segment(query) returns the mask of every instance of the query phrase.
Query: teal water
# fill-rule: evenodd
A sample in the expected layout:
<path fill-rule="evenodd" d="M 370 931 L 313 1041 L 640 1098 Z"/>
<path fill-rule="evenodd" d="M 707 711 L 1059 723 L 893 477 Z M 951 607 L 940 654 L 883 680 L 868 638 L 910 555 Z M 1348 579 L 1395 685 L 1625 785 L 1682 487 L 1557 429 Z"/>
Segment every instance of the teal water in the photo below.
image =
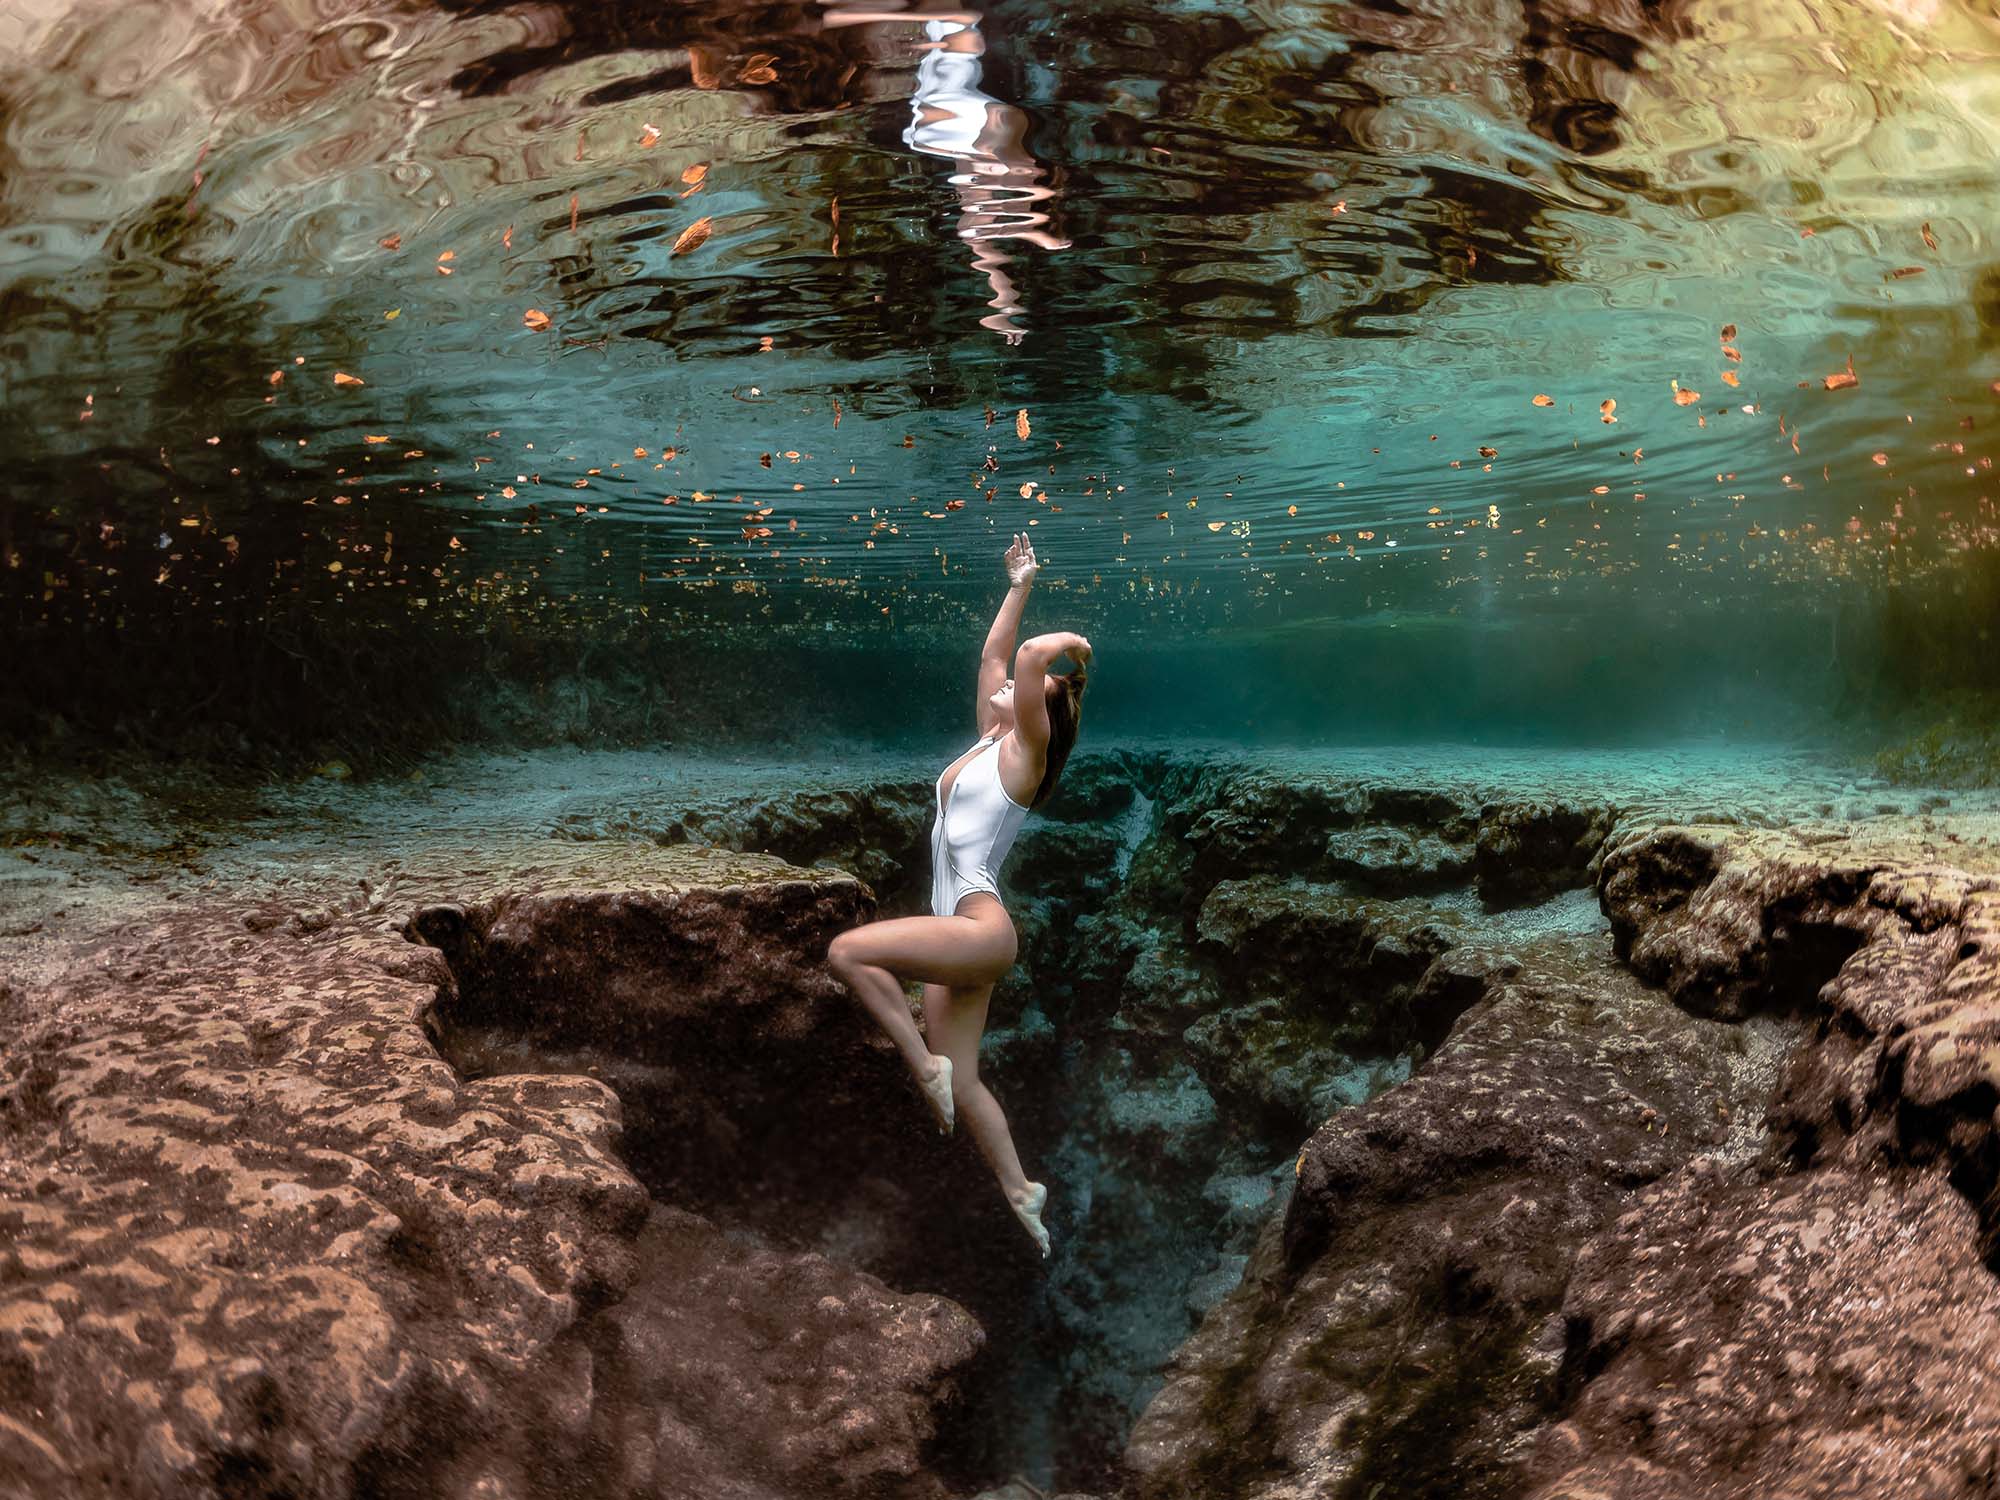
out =
<path fill-rule="evenodd" d="M 983 1271 L 1008 1220 L 977 1172 L 918 1222 L 951 1252 L 954 1296 L 993 1292 L 1017 1346 L 985 1367 L 947 1447 L 954 1479 L 1101 1485 L 1172 1350 L 1236 1280 L 1315 1120 L 1422 1067 L 1413 1039 L 1313 1041 L 1275 1122 L 1247 1118 L 1231 1030 L 1188 1044 L 1174 1005 L 1225 1017 L 1264 1002 L 1231 968 L 1233 938 L 1175 931 L 1194 827 L 1254 830 L 1273 802 L 1231 800 L 1244 769 L 1378 809 L 1367 843 L 1271 853 L 1255 875 L 1351 882 L 1452 941 L 1607 940 L 1586 870 L 1489 912 L 1457 863 L 1481 807 L 1517 802 L 1774 827 L 1990 817 L 1930 783 L 2000 780 L 2000 537 L 1993 458 L 2000 400 L 2000 17 L 1991 0 L 1534 0 L 1000 5 L 978 13 L 860 1 L 12 0 L 0 19 L 0 751 L 47 752 L 0 817 L 41 902 L 0 930 L 54 948 L 71 908 L 108 928 L 137 909 L 116 858 L 183 862 L 189 902 L 401 889 L 397 867 L 534 866 L 551 838 L 603 847 L 693 839 L 861 868 L 894 916 L 922 908 L 920 819 L 931 777 L 972 739 L 974 673 L 1014 533 L 1033 537 L 1041 568 L 1022 631 L 1084 630 L 1096 647 L 1070 810 L 1033 823 L 1014 865 L 1024 961 L 997 990 L 987 1054 L 1069 1238 L 1053 1286 Z M 90 753 L 136 745 L 173 777 L 210 761 L 325 773 L 214 792 L 212 848 L 185 841 Z M 837 1256 L 883 1231 L 879 1204 L 822 1222 L 779 1196 L 758 1212 Z M 852 1150 L 901 1200 L 908 1159 Z"/>
<path fill-rule="evenodd" d="M 448 691 L 473 671 L 449 653 L 474 636 L 501 678 L 541 681 L 553 643 L 701 638 L 707 650 L 975 649 L 1012 532 L 1030 532 L 1044 566 L 1032 624 L 1093 630 L 1103 675 L 1180 644 L 1257 649 L 1301 734 L 1341 733 L 1375 668 L 1424 712 L 1388 727 L 1660 736 L 1723 697 L 1761 733 L 1822 710 L 1984 685 L 1999 377 L 2000 26 L 1984 4 L 1855 4 L 999 6 L 928 62 L 920 13 L 818 5 L 321 5 L 27 5 L 0 25 L 6 192 L 0 225 L 3 616 L 41 710 L 101 719 L 126 700 L 167 721 L 193 695 L 258 739 L 293 725 L 299 661 L 332 697 L 394 694 L 415 655 Z M 1099 712 L 1145 719 L 1150 667 Z M 1205 687 L 1188 700 L 1225 733 L 1244 708 Z M 1284 685 L 1306 663 L 1314 685 L 1359 669 L 1361 693 Z"/>

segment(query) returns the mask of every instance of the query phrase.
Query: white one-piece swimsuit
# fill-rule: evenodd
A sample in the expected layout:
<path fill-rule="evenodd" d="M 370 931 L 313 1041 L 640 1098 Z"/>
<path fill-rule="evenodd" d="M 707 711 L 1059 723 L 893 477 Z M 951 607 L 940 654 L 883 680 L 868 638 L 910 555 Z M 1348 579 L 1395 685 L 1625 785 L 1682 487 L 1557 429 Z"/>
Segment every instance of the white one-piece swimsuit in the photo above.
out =
<path fill-rule="evenodd" d="M 991 744 L 961 767 L 948 795 L 943 793 L 943 772 L 938 779 L 938 814 L 932 831 L 933 885 L 933 913 L 940 916 L 955 915 L 958 903 L 969 892 L 986 891 L 998 897 L 997 873 L 1029 811 L 1006 792 L 999 777 L 999 736 L 987 736 Z"/>

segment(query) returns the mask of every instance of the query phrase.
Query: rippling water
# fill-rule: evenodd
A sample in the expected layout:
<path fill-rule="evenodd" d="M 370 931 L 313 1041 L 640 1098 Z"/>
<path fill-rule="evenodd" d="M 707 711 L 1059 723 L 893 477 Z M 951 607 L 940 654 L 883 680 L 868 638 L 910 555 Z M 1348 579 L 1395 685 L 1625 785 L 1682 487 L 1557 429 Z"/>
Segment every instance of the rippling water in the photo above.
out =
<path fill-rule="evenodd" d="M 1954 575 L 1995 541 L 1993 433 L 2000 416 L 2000 8 L 1985 0 L 1000 5 L 980 13 L 839 4 L 356 4 L 322 0 L 15 0 L 0 17 L 0 356 L 8 466 L 0 491 L 0 570 L 17 628 L 157 613 L 347 607 L 374 617 L 648 615 L 918 630 L 990 610 L 1006 537 L 1029 529 L 1066 618 L 1175 630 L 1365 616 L 1504 619 L 1557 607 L 1587 617 L 1719 605 L 1781 618 L 1829 599 Z"/>

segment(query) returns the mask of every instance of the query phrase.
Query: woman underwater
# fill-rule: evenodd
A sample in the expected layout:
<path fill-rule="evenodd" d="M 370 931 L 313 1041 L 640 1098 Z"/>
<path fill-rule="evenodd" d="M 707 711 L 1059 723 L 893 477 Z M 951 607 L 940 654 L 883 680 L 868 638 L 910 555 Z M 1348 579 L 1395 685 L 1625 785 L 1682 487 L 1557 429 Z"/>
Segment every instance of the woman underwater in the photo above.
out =
<path fill-rule="evenodd" d="M 981 739 L 947 768 L 938 780 L 932 837 L 933 915 L 876 921 L 838 934 L 828 949 L 828 964 L 897 1044 L 945 1133 L 961 1111 L 1010 1204 L 1046 1258 L 1050 1239 L 1039 1217 L 1047 1199 L 1046 1185 L 1025 1179 L 1001 1106 L 978 1078 L 978 1051 L 993 985 L 1017 959 L 1017 936 L 996 889 L 999 869 L 1028 812 L 1051 796 L 1075 739 L 1091 648 L 1085 636 L 1067 632 L 1041 635 L 1012 647 L 1038 566 L 1030 541 L 1018 533 L 1003 558 L 1011 586 L 984 643 L 975 704 Z M 923 982 L 924 1032 L 916 1028 L 901 984 L 908 978 Z M 1066 652 L 1077 665 L 1071 674 L 1052 675 L 1047 668 Z M 1016 681 L 1039 689 L 1016 697 Z"/>

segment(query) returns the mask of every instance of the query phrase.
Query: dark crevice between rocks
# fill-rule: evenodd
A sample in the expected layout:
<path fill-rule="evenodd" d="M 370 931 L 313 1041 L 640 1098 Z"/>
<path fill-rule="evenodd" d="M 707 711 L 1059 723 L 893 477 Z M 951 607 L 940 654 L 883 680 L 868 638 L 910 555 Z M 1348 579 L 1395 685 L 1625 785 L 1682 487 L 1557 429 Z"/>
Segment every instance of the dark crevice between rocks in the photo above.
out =
<path fill-rule="evenodd" d="M 1138 754 L 1076 757 L 1055 801 L 1023 831 L 1003 881 L 1022 959 L 995 990 L 980 1070 L 1002 1102 L 1028 1174 L 1050 1182 L 1055 1259 L 1038 1265 L 970 1139 L 937 1138 L 899 1060 L 841 990 L 806 1034 L 774 1038 L 744 1007 L 661 1004 L 606 967 L 653 973 L 656 986 L 700 990 L 719 914 L 674 938 L 651 912 L 604 910 L 594 931 L 535 951 L 508 908 L 431 907 L 411 932 L 446 953 L 455 981 L 429 1018 L 440 1050 L 467 1079 L 539 1072 L 588 1074 L 616 1091 L 624 1114 L 618 1154 L 658 1201 L 760 1243 L 826 1255 L 908 1293 L 938 1292 L 974 1313 L 988 1344 L 962 1371 L 924 1462 L 964 1494 L 1021 1473 L 1047 1489 L 1117 1490 L 1131 1426 L 1160 1387 L 1159 1368 L 1242 1276 L 1261 1228 L 1287 1205 L 1299 1143 L 1328 1117 L 1410 1076 L 1517 961 L 1508 950 L 1550 921 L 1537 904 L 1591 887 L 1611 823 L 1610 808 L 1470 803 L 1450 792 L 1377 785 L 1300 787 Z M 662 828 L 578 821 L 567 836 L 690 841 L 861 873 L 877 883 L 880 917 L 923 910 L 930 799 L 887 783 L 841 796 L 767 797 L 674 812 Z M 1385 1370 L 1410 1418 L 1385 1422 L 1371 1442 L 1388 1456 L 1466 1399 L 1457 1359 L 1448 1368 Z M 616 1385 L 630 1356 L 613 1306 L 573 1337 L 591 1348 L 596 1378 Z M 1595 901 L 1581 895 L 1555 921 L 1602 929 Z M 1497 1349 L 1517 1333 L 1501 1319 L 1471 1342 Z M 601 1421 L 594 1442 L 623 1442 Z"/>
<path fill-rule="evenodd" d="M 1759 991 L 1739 1009 L 1741 1015 L 1773 1013 L 1802 1018 L 1822 1016 L 1828 1011 L 1821 994 L 1868 939 L 1866 931 L 1843 922 L 1792 915 L 1777 907 L 1766 916 L 1767 939 L 1764 946 Z"/>

